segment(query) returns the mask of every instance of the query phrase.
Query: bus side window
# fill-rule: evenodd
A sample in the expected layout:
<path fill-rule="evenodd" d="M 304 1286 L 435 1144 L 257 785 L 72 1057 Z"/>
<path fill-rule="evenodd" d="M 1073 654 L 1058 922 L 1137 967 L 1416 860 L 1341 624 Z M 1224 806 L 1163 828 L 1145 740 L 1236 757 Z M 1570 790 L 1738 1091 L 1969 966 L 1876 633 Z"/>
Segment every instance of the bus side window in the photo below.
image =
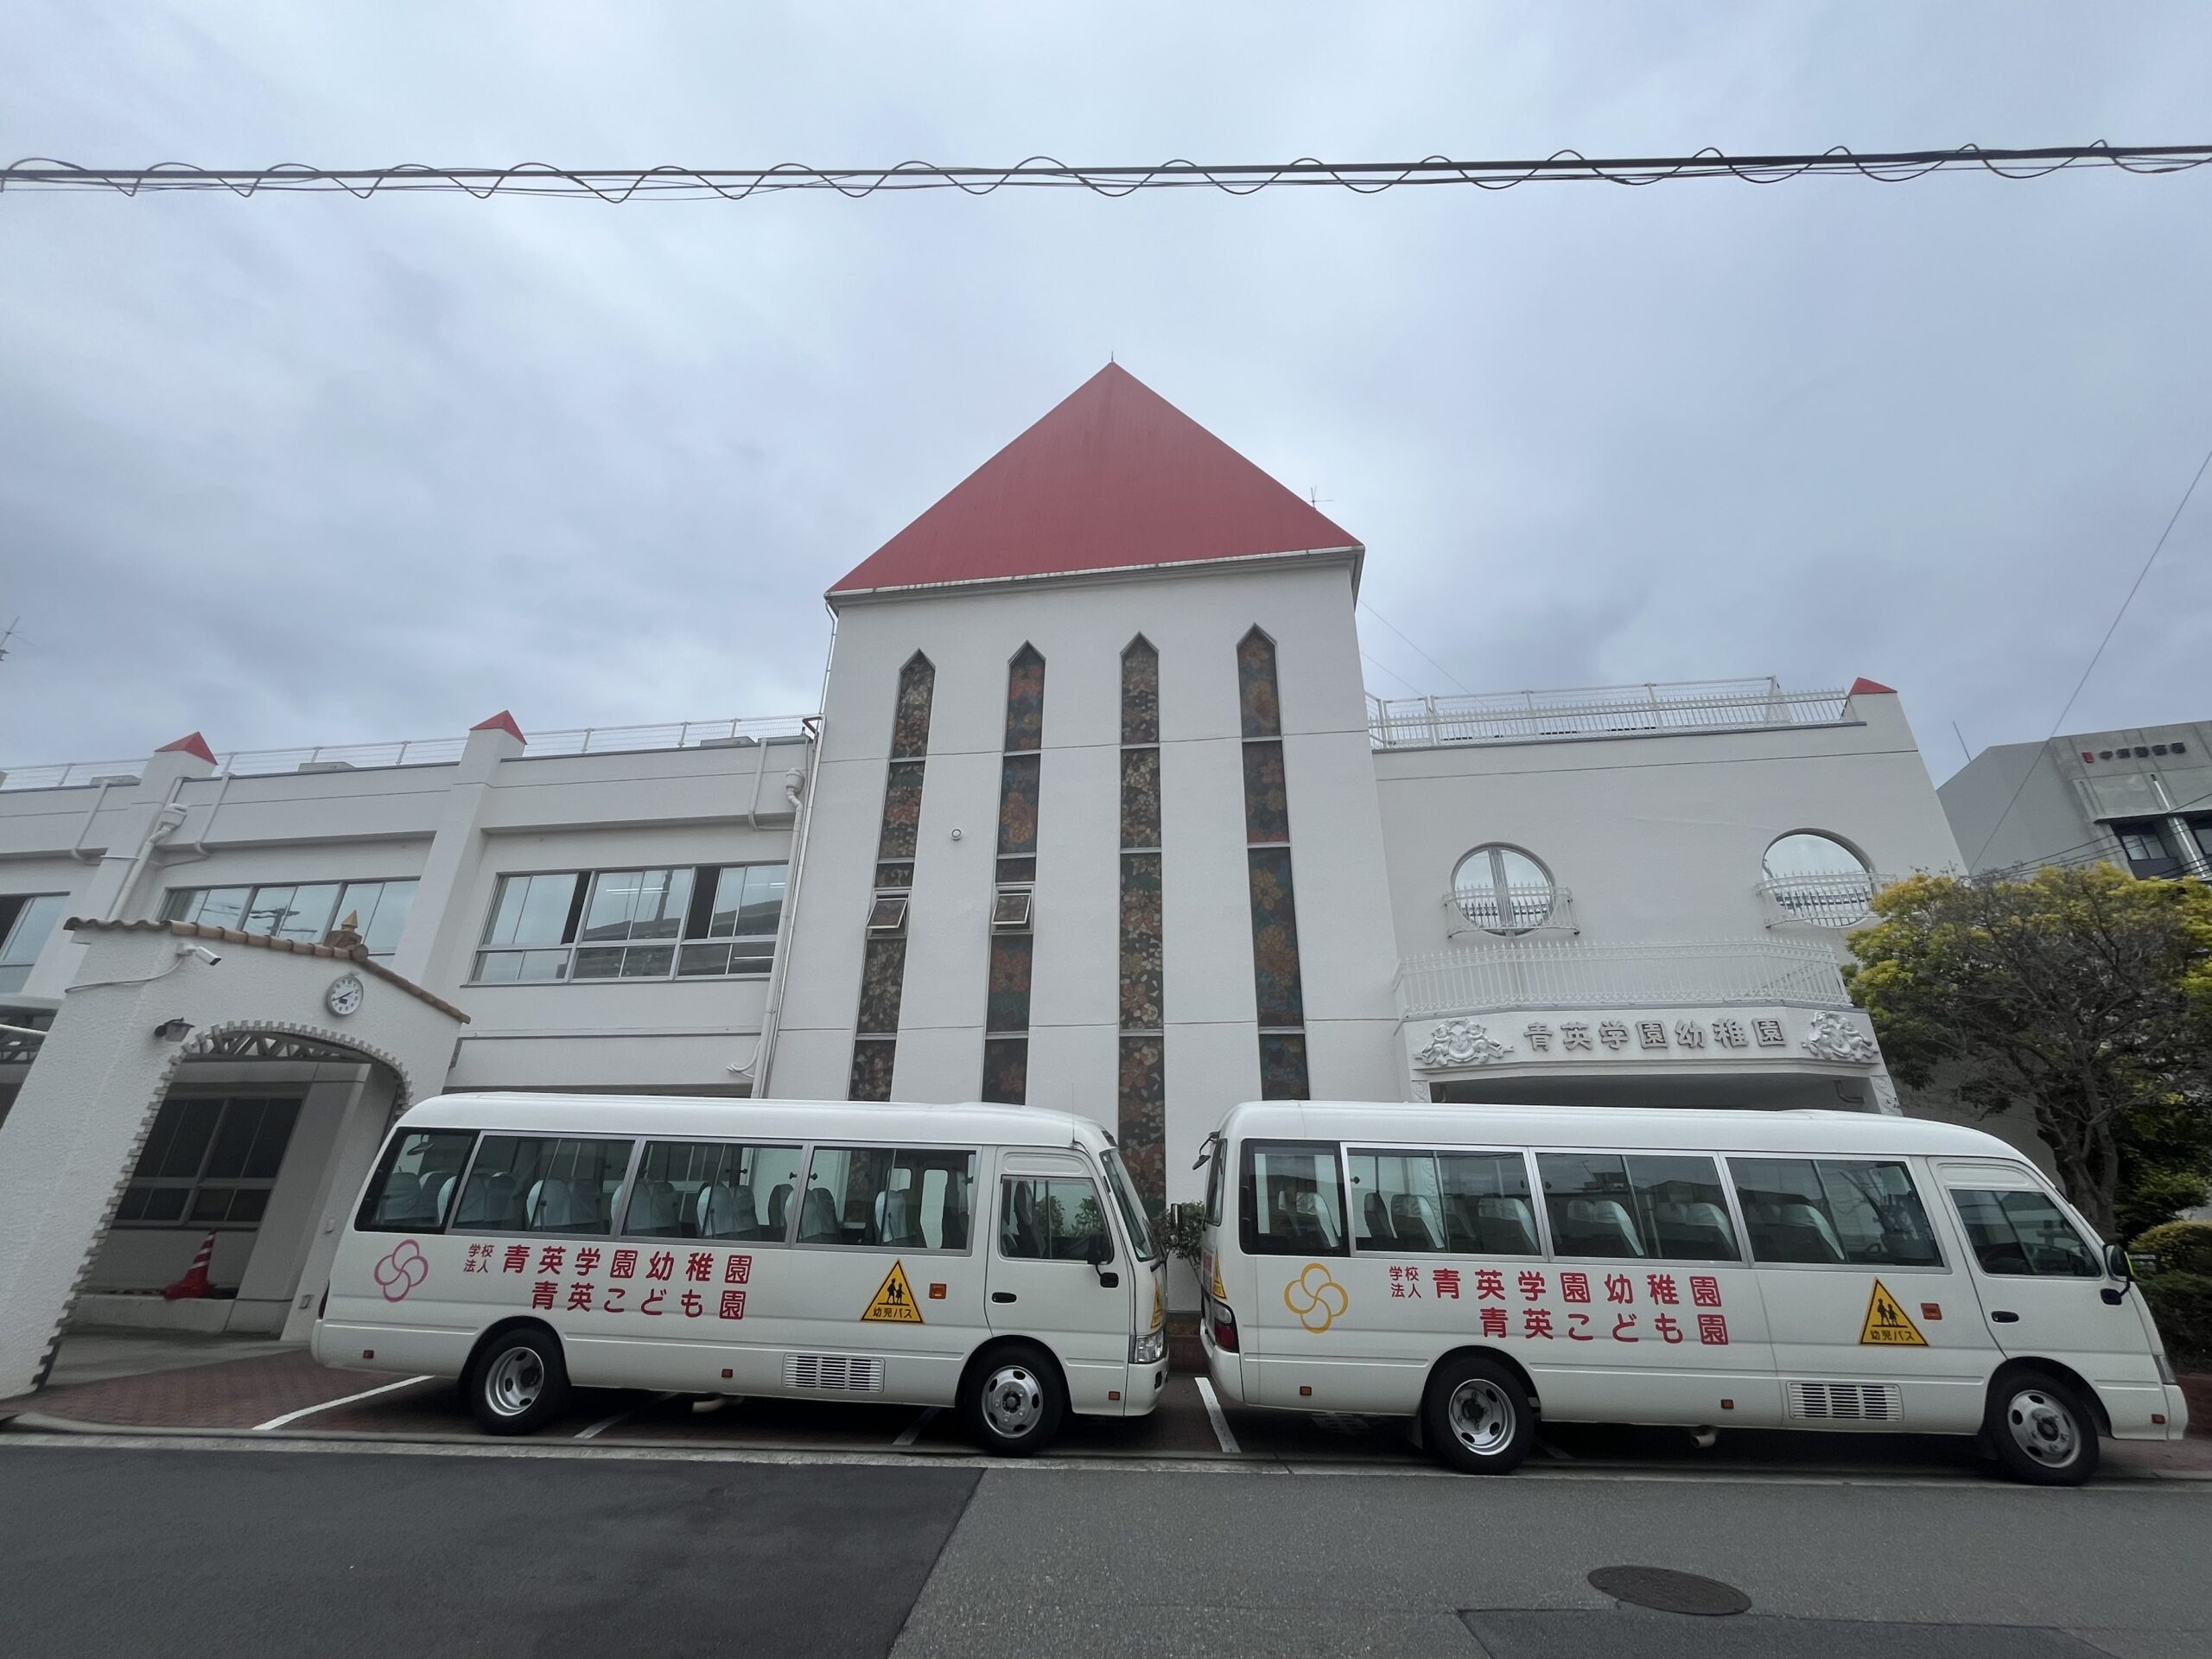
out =
<path fill-rule="evenodd" d="M 454 1215 L 453 1227 L 464 1230 L 601 1236 L 611 1232 L 613 1201 L 627 1172 L 633 1142 L 627 1139 L 486 1135 L 474 1162 Z"/>
<path fill-rule="evenodd" d="M 1344 1199 L 1336 1147 L 1327 1142 L 1243 1142 L 1240 1153 L 1240 1245 L 1249 1254 L 1344 1255 L 1350 1252 L 1343 1222 Z"/>
<path fill-rule="evenodd" d="M 1075 1262 L 1090 1261 L 1093 1241 L 1103 1243 L 1103 1261 L 1111 1261 L 1115 1249 L 1096 1187 L 1088 1179 L 1010 1175 L 1003 1179 L 999 1234 L 999 1253 L 1009 1258 Z"/>
<path fill-rule="evenodd" d="M 396 1135 L 388 1142 L 355 1220 L 356 1230 L 429 1232 L 441 1230 L 450 1210 L 454 1189 L 476 1137 L 475 1131 L 455 1129 L 415 1131 Z"/>
<path fill-rule="evenodd" d="M 1433 1152 L 1355 1149 L 1347 1152 L 1354 1238 L 1360 1249 L 1392 1253 L 1438 1253 L 1446 1249 L 1445 1211 Z"/>
<path fill-rule="evenodd" d="M 817 1147 L 809 1169 L 797 1236 L 800 1243 L 874 1248 L 965 1249 L 969 1232 L 969 1212 L 977 1154 L 965 1150 Z M 930 1221 L 933 1216 L 938 1242 L 931 1241 Z"/>
<path fill-rule="evenodd" d="M 1600 1259 L 1637 1259 L 1653 1254 L 1638 1225 L 1624 1161 L 1620 1154 L 1599 1153 L 1539 1153 L 1537 1159 L 1554 1250 L 1560 1255 Z"/>
<path fill-rule="evenodd" d="M 781 1242 L 783 1205 L 775 1205 L 776 1223 L 768 1221 L 773 1194 L 780 1188 L 786 1202 L 797 1175 L 800 1149 L 795 1146 L 752 1146 L 719 1142 L 648 1141 L 629 1201 L 622 1230 L 630 1236 Z"/>
<path fill-rule="evenodd" d="M 1756 1261 L 1776 1264 L 1940 1266 L 1942 1259 L 1909 1172 L 1903 1163 L 1824 1159 L 1731 1158 L 1730 1166 Z"/>
<path fill-rule="evenodd" d="M 1535 1221 L 1525 1160 L 1520 1153 L 1443 1153 L 1438 1158 L 1450 1249 L 1458 1253 L 1534 1256 L 1541 1254 Z"/>
<path fill-rule="evenodd" d="M 2043 1192 L 2022 1189 L 1995 1190 L 1952 1188 L 1952 1197 L 1982 1270 L 1991 1274 L 2096 1278 L 2103 1272 L 2090 1249 L 2058 1208 Z"/>

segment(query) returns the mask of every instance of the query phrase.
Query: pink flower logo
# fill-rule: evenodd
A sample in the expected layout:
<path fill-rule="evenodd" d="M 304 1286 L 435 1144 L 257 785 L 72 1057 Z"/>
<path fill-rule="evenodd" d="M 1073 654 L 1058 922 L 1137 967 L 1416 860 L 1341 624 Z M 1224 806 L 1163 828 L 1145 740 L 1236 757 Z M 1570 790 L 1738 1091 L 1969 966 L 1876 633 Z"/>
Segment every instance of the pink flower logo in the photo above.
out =
<path fill-rule="evenodd" d="M 428 1277 L 429 1263 L 412 1238 L 404 1241 L 375 1265 L 374 1275 L 386 1300 L 395 1302 L 402 1300 Z"/>

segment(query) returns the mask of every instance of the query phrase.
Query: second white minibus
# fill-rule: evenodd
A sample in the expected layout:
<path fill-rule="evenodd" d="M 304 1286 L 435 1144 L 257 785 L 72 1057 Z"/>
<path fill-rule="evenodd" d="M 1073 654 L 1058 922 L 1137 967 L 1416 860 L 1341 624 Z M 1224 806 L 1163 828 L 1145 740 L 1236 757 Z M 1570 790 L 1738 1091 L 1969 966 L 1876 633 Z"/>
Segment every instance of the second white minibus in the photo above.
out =
<path fill-rule="evenodd" d="M 2096 1469 L 2100 1439 L 2180 1439 L 2187 1408 L 2122 1249 L 2106 1247 L 2027 1160 L 1991 1135 L 1939 1122 L 1843 1112 L 1664 1110 L 1275 1102 L 1236 1107 L 1208 1144 L 1202 1335 L 1214 1385 L 1225 1400 L 1258 1408 L 1414 1416 L 1425 1446 L 1459 1469 L 1503 1472 L 1529 1454 L 1539 1415 L 1548 1421 L 1978 1434 L 2009 1473 L 2031 1484 L 2076 1484 Z"/>
<path fill-rule="evenodd" d="M 1152 1412 L 1166 1378 L 1163 1262 L 1112 1137 L 1090 1121 L 1052 1111 L 1009 1108 L 501 1094 L 439 1096 L 406 1112 L 389 1135 L 340 1243 L 312 1351 L 329 1365 L 457 1377 L 486 1431 L 525 1433 L 558 1412 L 569 1385 L 958 1407 L 972 1436 L 989 1451 L 1023 1455 L 1049 1445 L 1068 1414 L 1135 1417 Z"/>

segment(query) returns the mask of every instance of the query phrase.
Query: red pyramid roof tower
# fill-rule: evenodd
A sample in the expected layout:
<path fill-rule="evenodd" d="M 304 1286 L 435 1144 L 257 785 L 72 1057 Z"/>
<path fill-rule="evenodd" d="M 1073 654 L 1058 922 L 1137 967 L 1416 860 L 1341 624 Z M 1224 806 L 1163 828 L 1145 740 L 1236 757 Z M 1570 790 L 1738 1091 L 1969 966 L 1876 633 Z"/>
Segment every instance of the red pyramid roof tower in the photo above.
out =
<path fill-rule="evenodd" d="M 1115 364 L 1108 365 L 831 588 L 830 597 L 954 583 L 1003 581 L 1324 550 L 1361 552 L 1357 539 Z"/>

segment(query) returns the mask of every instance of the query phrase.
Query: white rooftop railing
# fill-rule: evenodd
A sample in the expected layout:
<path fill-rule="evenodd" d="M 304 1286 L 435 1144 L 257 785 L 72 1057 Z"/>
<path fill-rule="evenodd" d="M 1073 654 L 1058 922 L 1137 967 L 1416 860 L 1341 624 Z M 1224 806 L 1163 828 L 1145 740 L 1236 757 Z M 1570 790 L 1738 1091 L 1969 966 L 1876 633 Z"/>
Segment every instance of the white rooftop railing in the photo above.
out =
<path fill-rule="evenodd" d="M 1593 738 L 1756 729 L 1837 724 L 1843 720 L 1849 693 L 1842 690 L 1789 690 L 1770 678 L 1679 683 L 1399 699 L 1368 698 L 1371 742 L 1378 749 L 1511 743 L 1563 738 Z"/>
<path fill-rule="evenodd" d="M 708 747 L 728 747 L 806 735 L 812 715 L 794 715 L 582 728 L 525 734 L 526 759 Z M 455 763 L 464 752 L 465 736 L 236 752 L 217 755 L 217 776 L 243 777 Z M 79 762 L 10 768 L 0 772 L 0 789 L 9 791 L 88 786 L 107 779 L 137 781 L 147 762 L 144 757 L 127 760 Z"/>
<path fill-rule="evenodd" d="M 1399 969 L 1398 984 L 1407 1018 L 1422 1019 L 1513 1009 L 1616 1008 L 1777 1004 L 1843 1008 L 1852 1006 L 1836 958 L 1826 945 L 1770 939 L 1611 944 L 1529 939 L 1407 959 Z"/>

